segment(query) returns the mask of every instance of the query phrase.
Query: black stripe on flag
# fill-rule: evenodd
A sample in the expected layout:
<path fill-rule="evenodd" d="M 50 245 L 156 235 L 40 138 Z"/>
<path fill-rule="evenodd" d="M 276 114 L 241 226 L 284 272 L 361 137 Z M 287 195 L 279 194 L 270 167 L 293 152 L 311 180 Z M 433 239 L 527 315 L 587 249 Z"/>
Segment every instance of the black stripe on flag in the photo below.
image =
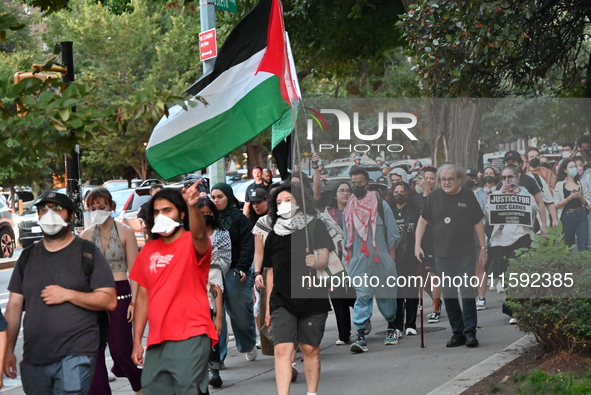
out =
<path fill-rule="evenodd" d="M 267 37 L 272 0 L 261 0 L 257 4 L 236 26 L 230 33 L 218 53 L 214 66 L 213 71 L 209 74 L 201 78 L 190 87 L 185 93 L 195 96 L 224 72 L 234 66 L 247 60 L 267 46 Z"/>

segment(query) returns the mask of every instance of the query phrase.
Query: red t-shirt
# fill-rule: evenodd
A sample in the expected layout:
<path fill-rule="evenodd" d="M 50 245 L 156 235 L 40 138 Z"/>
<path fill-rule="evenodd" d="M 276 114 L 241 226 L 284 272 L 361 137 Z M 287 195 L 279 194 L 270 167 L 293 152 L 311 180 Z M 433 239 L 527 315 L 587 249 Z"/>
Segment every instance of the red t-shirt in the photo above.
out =
<path fill-rule="evenodd" d="M 217 343 L 218 337 L 210 315 L 210 311 L 207 293 L 207 285 L 212 251 L 211 244 L 206 254 L 199 261 L 193 245 L 191 232 L 188 231 L 172 243 L 168 244 L 159 239 L 148 242 L 142 249 L 136 259 L 129 277 L 146 289 L 148 294 L 148 312 L 149 330 L 147 346 L 159 344 L 165 341 L 179 341 L 205 334 L 212 340 L 212 346 Z"/>

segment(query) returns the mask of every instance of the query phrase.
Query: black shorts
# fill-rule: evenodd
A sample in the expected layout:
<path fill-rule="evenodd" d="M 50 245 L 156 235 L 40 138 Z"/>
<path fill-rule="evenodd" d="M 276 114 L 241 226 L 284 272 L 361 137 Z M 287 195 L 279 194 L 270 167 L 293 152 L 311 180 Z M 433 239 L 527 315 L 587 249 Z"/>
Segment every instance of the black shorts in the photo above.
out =
<path fill-rule="evenodd" d="M 437 271 L 435 265 L 435 261 L 433 256 L 425 256 L 422 261 L 423 269 L 423 276 L 425 277 L 430 273 L 437 274 Z"/>
<path fill-rule="evenodd" d="M 278 307 L 272 311 L 271 315 L 273 338 L 273 344 L 276 345 L 282 343 L 300 343 L 309 345 L 315 347 L 319 347 L 324 333 L 326 320 L 328 315 L 328 312 L 302 317 L 298 317 L 294 315 L 286 309 L 282 307 Z"/>

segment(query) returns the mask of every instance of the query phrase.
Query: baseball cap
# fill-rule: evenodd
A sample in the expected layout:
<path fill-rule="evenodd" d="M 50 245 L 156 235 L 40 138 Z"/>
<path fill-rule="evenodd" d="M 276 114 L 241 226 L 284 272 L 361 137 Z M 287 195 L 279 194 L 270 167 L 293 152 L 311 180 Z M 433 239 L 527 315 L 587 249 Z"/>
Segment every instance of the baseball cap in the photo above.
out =
<path fill-rule="evenodd" d="M 474 169 L 472 168 L 468 168 L 466 171 L 466 176 L 475 177 L 479 176 L 478 175 L 478 172 Z"/>
<path fill-rule="evenodd" d="M 35 206 L 38 206 L 44 203 L 54 203 L 59 205 L 65 208 L 71 212 L 74 212 L 74 203 L 67 195 L 52 191 L 47 191 L 42 194 L 34 203 Z"/>
<path fill-rule="evenodd" d="M 508 160 L 514 160 L 518 162 L 519 163 L 523 163 L 523 158 L 522 160 L 521 156 L 518 151 L 514 150 L 512 150 L 506 152 L 503 160 L 504 162 Z"/>
<path fill-rule="evenodd" d="M 255 188 L 250 192 L 250 196 L 248 197 L 248 201 L 251 202 L 258 202 L 266 200 L 268 197 L 268 193 L 265 189 L 259 188 Z"/>

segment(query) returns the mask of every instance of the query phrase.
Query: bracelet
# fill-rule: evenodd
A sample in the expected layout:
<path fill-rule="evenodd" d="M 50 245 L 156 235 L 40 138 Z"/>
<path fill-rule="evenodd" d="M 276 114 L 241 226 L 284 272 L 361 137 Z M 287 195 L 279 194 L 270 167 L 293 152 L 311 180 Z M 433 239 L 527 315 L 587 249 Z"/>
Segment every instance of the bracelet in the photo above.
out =
<path fill-rule="evenodd" d="M 253 273 L 254 277 L 259 276 L 257 275 L 262 275 L 262 273 L 257 271 Z"/>
<path fill-rule="evenodd" d="M 311 168 L 315 169 L 319 169 L 319 166 L 314 166 Z"/>
<path fill-rule="evenodd" d="M 134 302 L 130 302 L 129 306 L 130 305 L 132 307 L 136 306 L 135 305 Z"/>

